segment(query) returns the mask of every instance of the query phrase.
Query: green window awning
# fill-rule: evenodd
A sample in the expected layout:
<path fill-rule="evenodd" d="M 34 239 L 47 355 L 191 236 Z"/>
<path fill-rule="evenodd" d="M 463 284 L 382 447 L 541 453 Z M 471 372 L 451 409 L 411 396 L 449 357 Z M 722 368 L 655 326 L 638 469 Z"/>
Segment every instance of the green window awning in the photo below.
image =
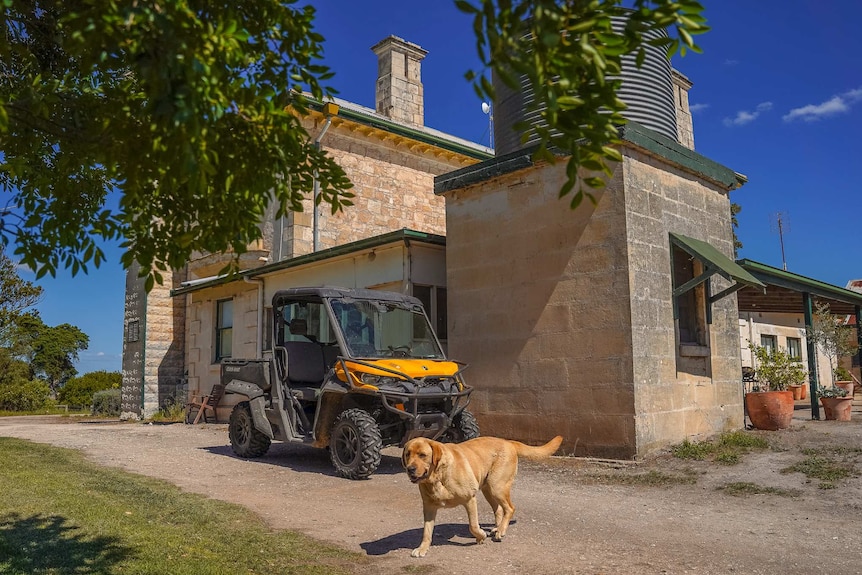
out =
<path fill-rule="evenodd" d="M 707 242 L 679 234 L 670 233 L 671 243 L 702 262 L 703 266 L 703 273 L 673 290 L 673 295 L 678 296 L 707 280 L 713 275 L 718 274 L 734 284 L 719 293 L 709 297 L 709 302 L 712 303 L 745 287 L 749 286 L 765 290 L 765 285 L 750 273 Z"/>

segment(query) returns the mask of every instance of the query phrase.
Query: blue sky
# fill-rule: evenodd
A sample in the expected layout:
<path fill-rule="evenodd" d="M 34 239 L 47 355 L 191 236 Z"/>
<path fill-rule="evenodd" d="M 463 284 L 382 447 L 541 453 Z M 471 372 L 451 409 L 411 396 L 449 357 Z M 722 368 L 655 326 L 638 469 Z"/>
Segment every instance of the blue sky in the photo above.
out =
<path fill-rule="evenodd" d="M 860 148 L 857 135 L 862 133 L 862 36 L 857 29 L 862 17 L 862 2 L 850 0 L 703 0 L 712 31 L 699 38 L 705 52 L 674 59 L 674 66 L 694 82 L 690 95 L 693 112 L 696 151 L 747 176 L 750 182 L 730 196 L 742 206 L 738 234 L 744 246 L 738 255 L 781 268 L 782 256 L 775 215 L 782 214 L 787 270 L 843 287 L 849 279 L 862 278 L 859 251 L 862 244 L 858 225 Z M 365 0 L 358 2 L 323 0 L 311 3 L 318 8 L 317 30 L 326 37 L 325 62 L 337 73 L 331 82 L 341 98 L 373 108 L 377 58 L 369 48 L 392 33 L 429 50 L 422 67 L 425 96 L 425 121 L 427 126 L 488 145 L 488 117 L 481 111 L 481 102 L 462 76 L 467 69 L 478 66 L 470 19 L 457 11 L 450 0 Z M 105 246 L 109 261 L 99 269 L 73 278 L 66 271 L 38 282 L 47 292 L 38 307 L 47 324 L 74 324 L 90 336 L 91 342 L 77 366 L 81 373 L 100 369 L 119 370 L 122 346 L 124 276 L 116 246 Z"/>

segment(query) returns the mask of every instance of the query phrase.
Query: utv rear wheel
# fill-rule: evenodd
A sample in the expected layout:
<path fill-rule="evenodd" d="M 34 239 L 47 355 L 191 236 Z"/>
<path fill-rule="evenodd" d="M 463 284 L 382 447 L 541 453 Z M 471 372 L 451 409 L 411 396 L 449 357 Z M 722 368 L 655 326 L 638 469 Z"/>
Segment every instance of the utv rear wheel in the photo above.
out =
<path fill-rule="evenodd" d="M 332 429 L 329 449 L 331 461 L 338 475 L 350 479 L 364 479 L 369 477 L 379 466 L 381 460 L 382 438 L 376 422 L 365 410 L 353 408 L 344 411 L 336 418 Z"/>
<path fill-rule="evenodd" d="M 441 442 L 452 443 L 460 443 L 467 440 L 479 437 L 480 433 L 478 422 L 473 414 L 465 409 L 453 420 L 453 424 L 441 437 Z"/>
<path fill-rule="evenodd" d="M 235 406 L 231 414 L 229 424 L 229 436 L 232 448 L 235 454 L 244 458 L 255 458 L 264 455 L 269 449 L 271 442 L 270 438 L 256 429 L 252 417 L 249 402 L 241 402 Z"/>

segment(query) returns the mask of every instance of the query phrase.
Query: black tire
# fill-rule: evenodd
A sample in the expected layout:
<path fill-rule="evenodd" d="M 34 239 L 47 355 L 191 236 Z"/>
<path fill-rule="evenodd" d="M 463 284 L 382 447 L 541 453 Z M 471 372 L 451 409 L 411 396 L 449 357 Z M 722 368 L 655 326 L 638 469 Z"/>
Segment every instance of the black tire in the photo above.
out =
<path fill-rule="evenodd" d="M 381 461 L 382 440 L 379 428 L 375 420 L 365 410 L 355 408 L 346 410 L 339 414 L 334 423 L 332 429 L 329 448 L 330 458 L 337 474 L 343 477 L 356 480 L 368 478 L 377 468 Z"/>
<path fill-rule="evenodd" d="M 465 409 L 453 420 L 453 424 L 440 438 L 442 442 L 449 443 L 460 443 L 480 436 L 480 432 L 478 423 L 474 415 L 469 411 Z"/>
<path fill-rule="evenodd" d="M 253 422 L 249 402 L 241 402 L 234 407 L 231 414 L 229 424 L 229 436 L 232 448 L 236 455 L 243 458 L 255 458 L 264 455 L 268 450 L 271 444 L 270 438 L 256 429 Z"/>

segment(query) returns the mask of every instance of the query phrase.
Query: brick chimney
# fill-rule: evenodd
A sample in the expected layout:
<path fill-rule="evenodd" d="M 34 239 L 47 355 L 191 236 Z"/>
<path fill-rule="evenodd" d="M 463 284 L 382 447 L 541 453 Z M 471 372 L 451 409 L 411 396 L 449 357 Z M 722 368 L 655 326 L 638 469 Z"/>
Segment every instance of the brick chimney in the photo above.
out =
<path fill-rule="evenodd" d="M 689 79 L 678 71 L 674 69 L 672 71 L 672 78 L 676 118 L 678 142 L 682 145 L 693 150 L 694 146 L 693 123 L 689 103 L 688 93 L 693 84 Z"/>
<path fill-rule="evenodd" d="M 424 95 L 421 80 L 421 62 L 428 52 L 419 46 L 395 36 L 389 36 L 371 48 L 378 57 L 378 73 L 375 102 L 377 112 L 393 120 L 420 126 L 424 125 Z"/>

